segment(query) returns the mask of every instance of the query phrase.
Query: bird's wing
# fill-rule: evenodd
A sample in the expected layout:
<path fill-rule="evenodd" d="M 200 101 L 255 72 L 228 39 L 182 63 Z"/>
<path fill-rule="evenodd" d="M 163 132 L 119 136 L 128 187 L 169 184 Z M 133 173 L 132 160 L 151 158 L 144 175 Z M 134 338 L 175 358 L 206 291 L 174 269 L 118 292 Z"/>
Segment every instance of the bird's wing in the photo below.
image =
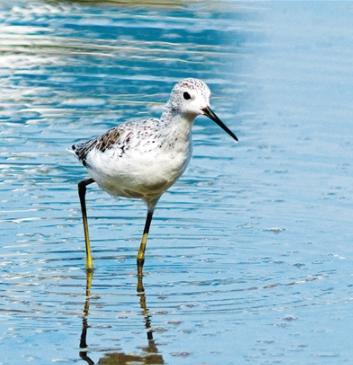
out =
<path fill-rule="evenodd" d="M 152 119 L 138 120 L 132 120 L 110 129 L 100 136 L 82 143 L 72 145 L 71 149 L 82 163 L 86 166 L 86 160 L 89 153 L 93 150 L 97 150 L 103 152 L 112 148 L 119 147 L 123 152 L 130 148 L 132 141 L 132 135 L 136 135 L 139 130 L 144 131 L 148 127 L 152 127 L 158 128 L 159 119 Z"/>
<path fill-rule="evenodd" d="M 103 152 L 117 144 L 121 142 L 121 138 L 122 134 L 120 130 L 119 126 L 111 129 L 106 132 L 102 135 L 98 137 L 82 143 L 72 145 L 72 149 L 75 154 L 80 161 L 85 165 L 87 156 L 89 152 L 95 149 Z"/>

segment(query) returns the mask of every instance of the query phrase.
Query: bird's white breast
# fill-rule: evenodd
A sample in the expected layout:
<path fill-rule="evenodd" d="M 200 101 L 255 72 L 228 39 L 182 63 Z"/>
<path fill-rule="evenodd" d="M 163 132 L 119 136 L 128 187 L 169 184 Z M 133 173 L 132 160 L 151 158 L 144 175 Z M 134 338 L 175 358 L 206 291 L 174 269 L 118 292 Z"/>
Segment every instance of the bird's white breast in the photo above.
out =
<path fill-rule="evenodd" d="M 89 174 L 97 183 L 101 188 L 113 195 L 140 198 L 147 200 L 154 197 L 158 197 L 176 181 L 184 171 L 191 157 L 191 145 L 190 141 L 173 144 L 166 143 L 149 148 L 143 145 L 127 151 L 121 157 L 118 150 L 112 149 L 102 152 L 98 150 L 92 150 L 87 158 L 87 163 Z"/>

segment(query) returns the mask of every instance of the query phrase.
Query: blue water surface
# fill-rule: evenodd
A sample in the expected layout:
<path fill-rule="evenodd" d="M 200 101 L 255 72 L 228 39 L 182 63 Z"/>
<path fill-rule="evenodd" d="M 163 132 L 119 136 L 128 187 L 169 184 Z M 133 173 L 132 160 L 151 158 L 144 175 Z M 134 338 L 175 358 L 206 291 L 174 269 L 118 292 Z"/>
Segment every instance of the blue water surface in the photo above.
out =
<path fill-rule="evenodd" d="M 349 2 L 331 2 L 141 1 L 0 1 L 0 253 L 0 364 L 176 364 L 194 365 L 351 364 L 353 353 L 350 336 L 353 323 L 353 225 L 353 127 L 353 22 L 353 5 Z M 194 126 L 194 156 L 186 173 L 161 199 L 153 221 L 144 272 L 144 293 L 135 291 L 137 284 L 135 259 L 144 222 L 145 208 L 142 202 L 112 198 L 92 185 L 88 188 L 87 201 L 95 269 L 90 290 L 86 291 L 83 232 L 76 183 L 86 177 L 85 169 L 65 150 L 74 143 L 90 138 L 129 118 L 159 115 L 173 85 L 185 76 L 204 79 L 213 91 L 213 109 L 240 138 L 237 145 L 213 123 L 200 116 Z"/>

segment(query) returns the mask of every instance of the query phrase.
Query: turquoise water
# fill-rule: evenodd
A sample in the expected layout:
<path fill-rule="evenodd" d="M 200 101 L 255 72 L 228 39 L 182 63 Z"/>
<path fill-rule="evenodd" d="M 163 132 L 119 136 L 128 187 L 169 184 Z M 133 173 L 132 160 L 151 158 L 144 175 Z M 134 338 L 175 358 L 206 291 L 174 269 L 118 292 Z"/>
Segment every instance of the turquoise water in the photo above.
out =
<path fill-rule="evenodd" d="M 352 168 L 353 72 L 353 7 L 351 3 L 297 2 L 174 2 L 173 7 L 166 1 L 117 2 L 15 1 L 0 4 L 0 216 L 1 230 L 0 291 L 0 364 L 188 364 L 206 365 L 231 364 L 350 364 L 353 353 L 350 337 L 353 320 L 353 260 L 352 237 L 353 199 Z M 137 291 L 135 257 L 144 223 L 145 208 L 140 201 L 115 200 L 92 186 L 86 194 L 95 266 L 91 288 L 86 292 L 83 233 L 76 185 L 86 172 L 65 149 L 75 142 L 92 137 L 128 118 L 159 114 L 174 82 L 185 77 L 203 78 L 213 91 L 213 109 L 240 138 L 238 145 L 204 117 L 197 120 L 194 129 L 194 156 L 186 173 L 161 199 L 153 222 L 146 258 L 143 293 Z"/>

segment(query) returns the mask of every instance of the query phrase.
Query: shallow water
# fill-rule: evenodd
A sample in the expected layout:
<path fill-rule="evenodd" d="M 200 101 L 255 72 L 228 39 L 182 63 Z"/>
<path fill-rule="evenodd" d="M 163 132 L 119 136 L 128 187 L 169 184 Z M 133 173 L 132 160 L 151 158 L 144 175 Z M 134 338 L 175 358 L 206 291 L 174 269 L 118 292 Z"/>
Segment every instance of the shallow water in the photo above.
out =
<path fill-rule="evenodd" d="M 353 105 L 352 72 L 353 6 L 349 3 L 301 3 L 175 2 L 157 1 L 115 2 L 15 1 L 0 4 L 1 31 L 0 36 L 0 203 L 1 243 L 0 279 L 0 364 L 127 364 L 350 364 L 353 352 L 349 335 L 353 324 L 352 249 L 352 133 Z M 194 127 L 194 157 L 185 175 L 161 198 L 152 227 L 145 265 L 144 290 L 137 292 L 135 258 L 146 211 L 141 201 L 115 200 L 92 186 L 87 195 L 89 221 L 96 268 L 87 292 L 83 237 L 76 183 L 86 175 L 84 169 L 64 150 L 73 143 L 98 134 L 122 120 L 137 116 L 158 115 L 174 83 L 182 77 L 202 77 L 213 89 L 213 108 L 241 139 L 237 145 L 210 121 L 199 117 Z"/>

